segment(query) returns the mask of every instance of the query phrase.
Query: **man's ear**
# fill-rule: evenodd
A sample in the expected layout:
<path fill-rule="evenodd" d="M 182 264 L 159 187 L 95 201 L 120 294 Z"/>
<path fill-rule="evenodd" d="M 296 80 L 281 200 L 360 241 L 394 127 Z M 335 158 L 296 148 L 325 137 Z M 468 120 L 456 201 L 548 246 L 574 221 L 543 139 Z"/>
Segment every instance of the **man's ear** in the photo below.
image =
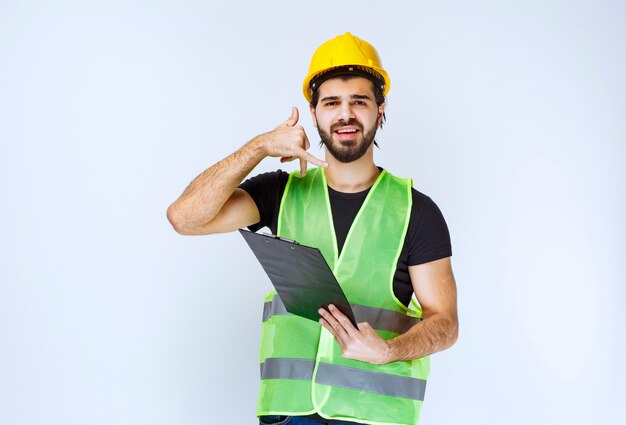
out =
<path fill-rule="evenodd" d="M 378 106 L 378 110 L 377 125 L 379 127 L 381 127 L 385 110 L 386 104 L 386 102 L 383 102 L 382 104 Z"/>
<path fill-rule="evenodd" d="M 317 123 L 315 109 L 312 105 L 309 105 L 310 111 L 314 126 L 317 128 Z"/>

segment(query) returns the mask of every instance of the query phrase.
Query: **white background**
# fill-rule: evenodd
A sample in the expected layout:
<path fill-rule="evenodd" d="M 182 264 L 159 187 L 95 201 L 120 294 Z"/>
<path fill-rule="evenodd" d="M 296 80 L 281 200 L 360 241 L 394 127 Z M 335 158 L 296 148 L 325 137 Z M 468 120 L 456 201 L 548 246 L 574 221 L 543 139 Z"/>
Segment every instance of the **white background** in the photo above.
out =
<path fill-rule="evenodd" d="M 293 104 L 305 113 L 301 121 L 312 140 L 317 140 L 300 88 L 315 47 L 346 30 L 375 44 L 392 79 L 385 129 L 380 133 L 377 163 L 399 176 L 414 177 L 415 187 L 433 198 L 446 217 L 453 239 L 453 265 L 459 288 L 460 338 L 452 349 L 433 356 L 422 424 L 624 424 L 624 339 L 626 175 L 626 2 L 592 1 L 233 2 L 79 1 L 0 1 L 0 424 L 253 424 L 258 382 L 258 343 L 263 296 L 271 285 L 239 234 L 183 238 L 169 227 L 164 210 L 196 175 L 252 138 L 286 120 Z M 255 172 L 278 168 L 278 160 L 266 159 Z"/>

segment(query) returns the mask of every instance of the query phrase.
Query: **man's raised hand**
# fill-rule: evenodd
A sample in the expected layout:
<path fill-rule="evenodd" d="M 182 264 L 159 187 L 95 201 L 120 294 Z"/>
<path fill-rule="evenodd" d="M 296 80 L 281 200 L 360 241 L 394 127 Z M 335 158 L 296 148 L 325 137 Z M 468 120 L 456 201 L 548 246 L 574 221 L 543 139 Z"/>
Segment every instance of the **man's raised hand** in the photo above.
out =
<path fill-rule="evenodd" d="M 306 150 L 311 146 L 303 127 L 297 124 L 299 117 L 299 112 L 297 108 L 293 106 L 291 115 L 286 121 L 274 129 L 272 132 L 268 133 L 269 139 L 267 146 L 267 156 L 280 157 L 280 162 L 287 162 L 292 161 L 298 158 L 300 162 L 300 173 L 302 177 L 306 174 L 307 162 L 323 167 L 328 167 L 327 163 L 315 157 Z"/>

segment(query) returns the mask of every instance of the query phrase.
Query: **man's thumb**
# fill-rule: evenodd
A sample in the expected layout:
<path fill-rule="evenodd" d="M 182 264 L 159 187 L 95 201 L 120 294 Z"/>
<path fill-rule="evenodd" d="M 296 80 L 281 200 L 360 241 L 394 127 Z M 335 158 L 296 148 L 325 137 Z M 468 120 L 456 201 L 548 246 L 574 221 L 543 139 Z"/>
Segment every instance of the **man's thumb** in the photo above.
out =
<path fill-rule="evenodd" d="M 292 111 L 291 115 L 284 123 L 284 125 L 291 126 L 293 126 L 298 122 L 299 118 L 299 112 L 296 106 L 292 107 Z"/>

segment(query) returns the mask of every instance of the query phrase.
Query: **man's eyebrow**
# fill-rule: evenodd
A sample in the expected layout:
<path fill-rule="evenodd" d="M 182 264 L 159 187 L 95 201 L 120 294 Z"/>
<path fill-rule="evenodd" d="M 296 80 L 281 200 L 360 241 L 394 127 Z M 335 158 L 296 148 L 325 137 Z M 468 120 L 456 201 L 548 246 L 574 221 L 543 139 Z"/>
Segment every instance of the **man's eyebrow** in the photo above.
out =
<path fill-rule="evenodd" d="M 349 96 L 352 99 L 367 100 L 371 100 L 371 97 L 367 95 L 355 94 L 353 94 Z M 332 101 L 339 100 L 341 96 L 328 96 L 321 99 L 320 102 L 328 101 Z"/>

